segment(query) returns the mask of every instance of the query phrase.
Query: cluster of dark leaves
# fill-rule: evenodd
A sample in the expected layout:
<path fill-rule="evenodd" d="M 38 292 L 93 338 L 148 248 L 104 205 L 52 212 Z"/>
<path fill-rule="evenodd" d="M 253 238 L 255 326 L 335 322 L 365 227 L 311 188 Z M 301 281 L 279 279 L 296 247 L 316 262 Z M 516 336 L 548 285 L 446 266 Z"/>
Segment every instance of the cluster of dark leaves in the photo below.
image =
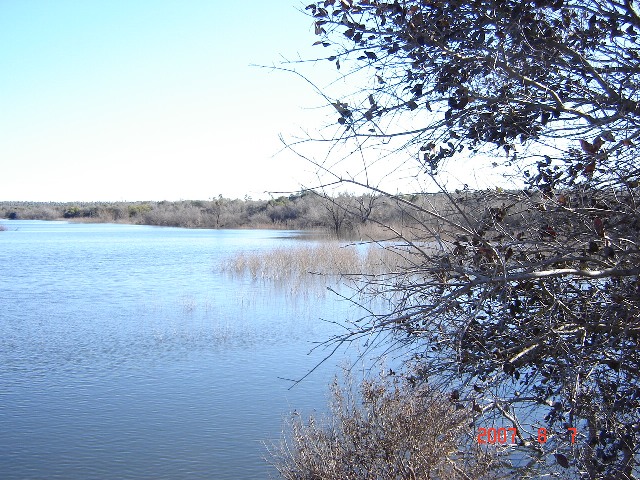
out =
<path fill-rule="evenodd" d="M 640 16 L 636 2 L 604 0 L 488 0 L 326 1 L 309 4 L 319 44 L 337 50 L 329 58 L 340 69 L 347 63 L 371 73 L 369 85 L 358 85 L 359 95 L 334 103 L 341 124 L 354 136 L 402 135 L 409 138 L 402 148 L 415 148 L 421 165 L 432 174 L 447 159 L 488 147 L 507 153 L 504 163 L 520 162 L 529 190 L 493 203 L 482 197 L 472 200 L 487 207 L 483 217 L 465 211 L 461 200 L 446 214 L 438 211 L 438 247 L 417 249 L 414 265 L 391 279 L 371 279 L 372 288 L 400 292 L 391 312 L 372 319 L 375 327 L 391 328 L 411 341 L 424 343 L 424 360 L 438 370 L 454 369 L 477 389 L 467 397 L 475 406 L 491 404 L 482 394 L 499 389 L 508 405 L 532 404 L 551 430 L 573 424 L 582 427 L 580 456 L 560 445 L 555 453 L 559 466 L 573 464 L 590 478 L 630 477 L 640 446 L 640 413 L 638 400 L 640 315 L 639 244 L 640 235 L 638 143 L 640 136 L 640 38 Z M 410 114 L 414 128 L 405 132 L 383 132 L 380 119 Z"/>
<path fill-rule="evenodd" d="M 529 177 L 531 184 L 553 187 L 591 180 L 594 172 L 610 173 L 613 166 L 619 167 L 629 155 L 634 155 L 640 110 L 635 86 L 640 79 L 640 42 L 637 35 L 640 19 L 631 2 L 592 1 L 582 2 L 567 0 L 543 1 L 446 0 L 394 2 L 368 1 L 321 1 L 306 7 L 313 14 L 320 45 L 336 47 L 337 53 L 329 57 L 339 65 L 348 59 L 372 69 L 373 84 L 364 94 L 368 100 L 343 106 L 340 122 L 354 128 L 365 127 L 367 132 L 377 118 L 399 110 L 432 113 L 441 123 L 416 136 L 416 144 L 423 146 L 437 139 L 443 142 L 441 148 L 430 147 L 423 156 L 425 164 L 432 169 L 462 149 L 461 140 L 471 149 L 489 143 L 512 154 L 518 144 L 542 140 L 561 123 L 574 122 L 564 137 L 576 143 L 583 139 L 583 150 L 574 148 L 563 153 L 561 166 L 543 166 Z M 639 181 L 637 169 L 627 168 L 623 174 L 627 183 Z M 597 144 L 605 139 L 605 147 Z"/>
<path fill-rule="evenodd" d="M 394 328 L 396 341 L 420 352 L 420 358 L 430 372 L 454 373 L 467 386 L 458 393 L 457 403 L 479 412 L 491 411 L 497 390 L 503 403 L 519 409 L 528 409 L 557 438 L 565 438 L 568 425 L 580 429 L 579 450 L 572 450 L 570 441 L 559 441 L 549 450 L 560 456 L 556 463 L 591 472 L 594 479 L 629 471 L 632 457 L 639 455 L 640 441 L 640 282 L 637 275 L 640 255 L 634 243 L 640 228 L 638 216 L 631 216 L 635 197 L 608 196 L 591 190 L 579 196 L 566 193 L 551 198 L 544 194 L 464 192 L 453 199 L 469 218 L 478 219 L 471 234 L 440 230 L 443 241 L 430 249 L 424 246 L 404 273 L 369 281 L 372 290 L 397 292 L 391 310 L 373 319 L 373 328 Z M 590 278 L 579 273 L 609 270 L 620 273 Z M 459 221 L 454 209 L 450 207 L 448 218 Z M 478 211 L 478 205 L 487 205 L 484 213 Z M 555 273 L 571 270 L 577 275 Z"/>

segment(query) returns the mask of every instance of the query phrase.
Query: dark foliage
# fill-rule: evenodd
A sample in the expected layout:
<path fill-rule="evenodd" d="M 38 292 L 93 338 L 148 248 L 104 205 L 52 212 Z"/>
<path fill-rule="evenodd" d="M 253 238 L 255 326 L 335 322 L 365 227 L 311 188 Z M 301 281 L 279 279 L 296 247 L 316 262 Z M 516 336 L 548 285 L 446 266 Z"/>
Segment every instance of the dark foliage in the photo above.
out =
<path fill-rule="evenodd" d="M 519 429 L 518 453 L 530 459 L 517 473 L 518 478 L 536 478 L 544 474 L 565 478 L 637 478 L 640 449 L 640 235 L 638 138 L 640 134 L 640 6 L 634 1 L 520 1 L 460 0 L 387 2 L 319 1 L 308 6 L 321 45 L 335 50 L 328 60 L 358 81 L 348 98 L 330 100 L 343 127 L 335 142 L 352 142 L 358 151 L 401 140 L 397 151 L 415 156 L 424 174 L 433 175 L 444 162 L 469 162 L 476 153 L 496 155 L 496 161 L 524 179 L 527 188 L 519 192 L 462 192 L 447 194 L 439 206 L 389 194 L 414 222 L 410 235 L 400 231 L 393 247 L 411 259 L 411 267 L 368 279 L 362 290 L 389 297 L 390 309 L 355 324 L 338 342 L 382 332 L 394 333 L 395 345 L 411 352 L 432 371 L 459 383 L 459 402 L 475 406 L 479 422 L 501 421 Z M 386 194 L 369 183 L 339 172 L 339 163 L 328 169 L 335 181 L 356 184 L 378 195 Z M 537 442 L 537 429 L 545 427 L 549 435 L 547 443 Z M 568 427 L 577 428 L 576 445 L 568 441 Z M 353 205 L 342 204 L 345 211 L 358 211 Z"/>

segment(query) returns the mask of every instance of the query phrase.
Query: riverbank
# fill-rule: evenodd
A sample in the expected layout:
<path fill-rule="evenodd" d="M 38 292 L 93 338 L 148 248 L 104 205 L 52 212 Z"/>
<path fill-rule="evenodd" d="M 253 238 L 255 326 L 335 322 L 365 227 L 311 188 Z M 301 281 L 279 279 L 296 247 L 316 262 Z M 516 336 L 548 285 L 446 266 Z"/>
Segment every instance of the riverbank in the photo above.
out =
<path fill-rule="evenodd" d="M 404 220 L 402 208 L 395 199 L 384 197 L 345 195 L 335 198 L 325 197 L 310 190 L 295 194 L 266 200 L 216 198 L 209 200 L 111 202 L 0 202 L 0 219 L 17 220 L 63 220 L 87 223 L 110 223 L 217 229 L 286 229 L 328 232 L 339 235 L 369 237 L 369 230 L 378 235 L 381 229 L 377 225 L 402 225 Z"/>
<path fill-rule="evenodd" d="M 497 191 L 458 191 L 454 194 L 399 194 L 394 196 L 341 194 L 332 198 L 309 189 L 295 194 L 264 200 L 215 198 L 207 200 L 112 202 L 0 202 L 0 219 L 17 220 L 62 220 L 86 223 L 108 223 L 214 229 L 276 229 L 316 231 L 336 237 L 359 240 L 383 240 L 398 237 L 399 232 L 405 238 L 424 237 L 425 233 L 442 236 L 442 218 L 473 227 L 475 223 L 481 228 L 483 222 L 501 212 L 504 216 L 510 208 L 509 221 L 522 223 L 522 215 L 531 210 L 524 204 L 519 208 L 511 208 L 523 200 L 515 193 Z"/>

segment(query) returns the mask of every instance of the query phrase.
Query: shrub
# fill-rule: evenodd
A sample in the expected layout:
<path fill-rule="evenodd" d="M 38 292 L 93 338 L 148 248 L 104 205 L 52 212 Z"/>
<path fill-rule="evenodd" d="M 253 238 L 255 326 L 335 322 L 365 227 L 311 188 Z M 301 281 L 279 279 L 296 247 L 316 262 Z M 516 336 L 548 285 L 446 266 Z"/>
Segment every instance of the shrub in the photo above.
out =
<path fill-rule="evenodd" d="M 152 211 L 152 209 L 151 205 L 142 203 L 144 204 L 139 204 L 129 205 L 128 208 L 129 216 L 130 218 L 142 216 L 142 215 L 151 211 Z"/>
<path fill-rule="evenodd" d="M 498 456 L 479 449 L 471 440 L 462 453 L 458 450 L 469 429 L 470 412 L 444 397 L 426 384 L 419 385 L 410 377 L 387 376 L 375 381 L 363 381 L 356 393 L 352 387 L 341 387 L 336 380 L 331 387 L 332 398 L 329 417 L 321 419 L 312 416 L 306 423 L 299 414 L 293 413 L 289 423 L 289 436 L 270 449 L 272 463 L 283 478 L 288 480 L 425 479 L 466 479 L 497 478 Z"/>
<path fill-rule="evenodd" d="M 63 216 L 65 218 L 73 218 L 80 217 L 82 213 L 81 209 L 76 206 L 72 206 L 70 207 L 64 211 Z"/>

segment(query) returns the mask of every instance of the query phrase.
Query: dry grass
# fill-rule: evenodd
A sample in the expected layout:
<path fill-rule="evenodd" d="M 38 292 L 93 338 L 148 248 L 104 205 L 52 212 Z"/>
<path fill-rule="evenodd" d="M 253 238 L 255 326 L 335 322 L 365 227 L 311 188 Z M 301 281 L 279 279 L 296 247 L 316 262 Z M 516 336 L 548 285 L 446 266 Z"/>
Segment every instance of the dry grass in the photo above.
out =
<path fill-rule="evenodd" d="M 288 423 L 287 437 L 269 448 L 270 461 L 285 480 L 351 480 L 444 479 L 459 480 L 497 478 L 497 453 L 479 449 L 477 444 L 467 437 L 471 415 L 466 409 L 458 409 L 443 396 L 426 385 L 413 385 L 401 378 L 388 377 L 375 381 L 364 381 L 357 392 L 352 388 L 344 388 L 334 381 L 329 416 L 324 418 L 310 417 L 306 422 L 295 412 Z"/>
<path fill-rule="evenodd" d="M 248 274 L 253 278 L 261 278 L 275 280 L 291 280 L 313 275 L 330 276 L 344 276 L 377 275 L 396 270 L 398 266 L 405 261 L 397 251 L 374 244 L 366 245 L 345 245 L 335 242 L 322 242 L 317 244 L 294 247 L 279 248 L 265 252 L 240 252 L 222 264 L 220 268 L 224 271 L 239 275 Z"/>
<path fill-rule="evenodd" d="M 382 242 L 388 240 L 397 239 L 399 233 L 405 235 L 409 232 L 408 227 L 396 222 L 386 225 L 369 222 L 368 223 L 355 225 L 349 231 L 345 233 L 344 238 L 352 240 Z M 408 234 L 406 238 L 411 238 Z"/>

